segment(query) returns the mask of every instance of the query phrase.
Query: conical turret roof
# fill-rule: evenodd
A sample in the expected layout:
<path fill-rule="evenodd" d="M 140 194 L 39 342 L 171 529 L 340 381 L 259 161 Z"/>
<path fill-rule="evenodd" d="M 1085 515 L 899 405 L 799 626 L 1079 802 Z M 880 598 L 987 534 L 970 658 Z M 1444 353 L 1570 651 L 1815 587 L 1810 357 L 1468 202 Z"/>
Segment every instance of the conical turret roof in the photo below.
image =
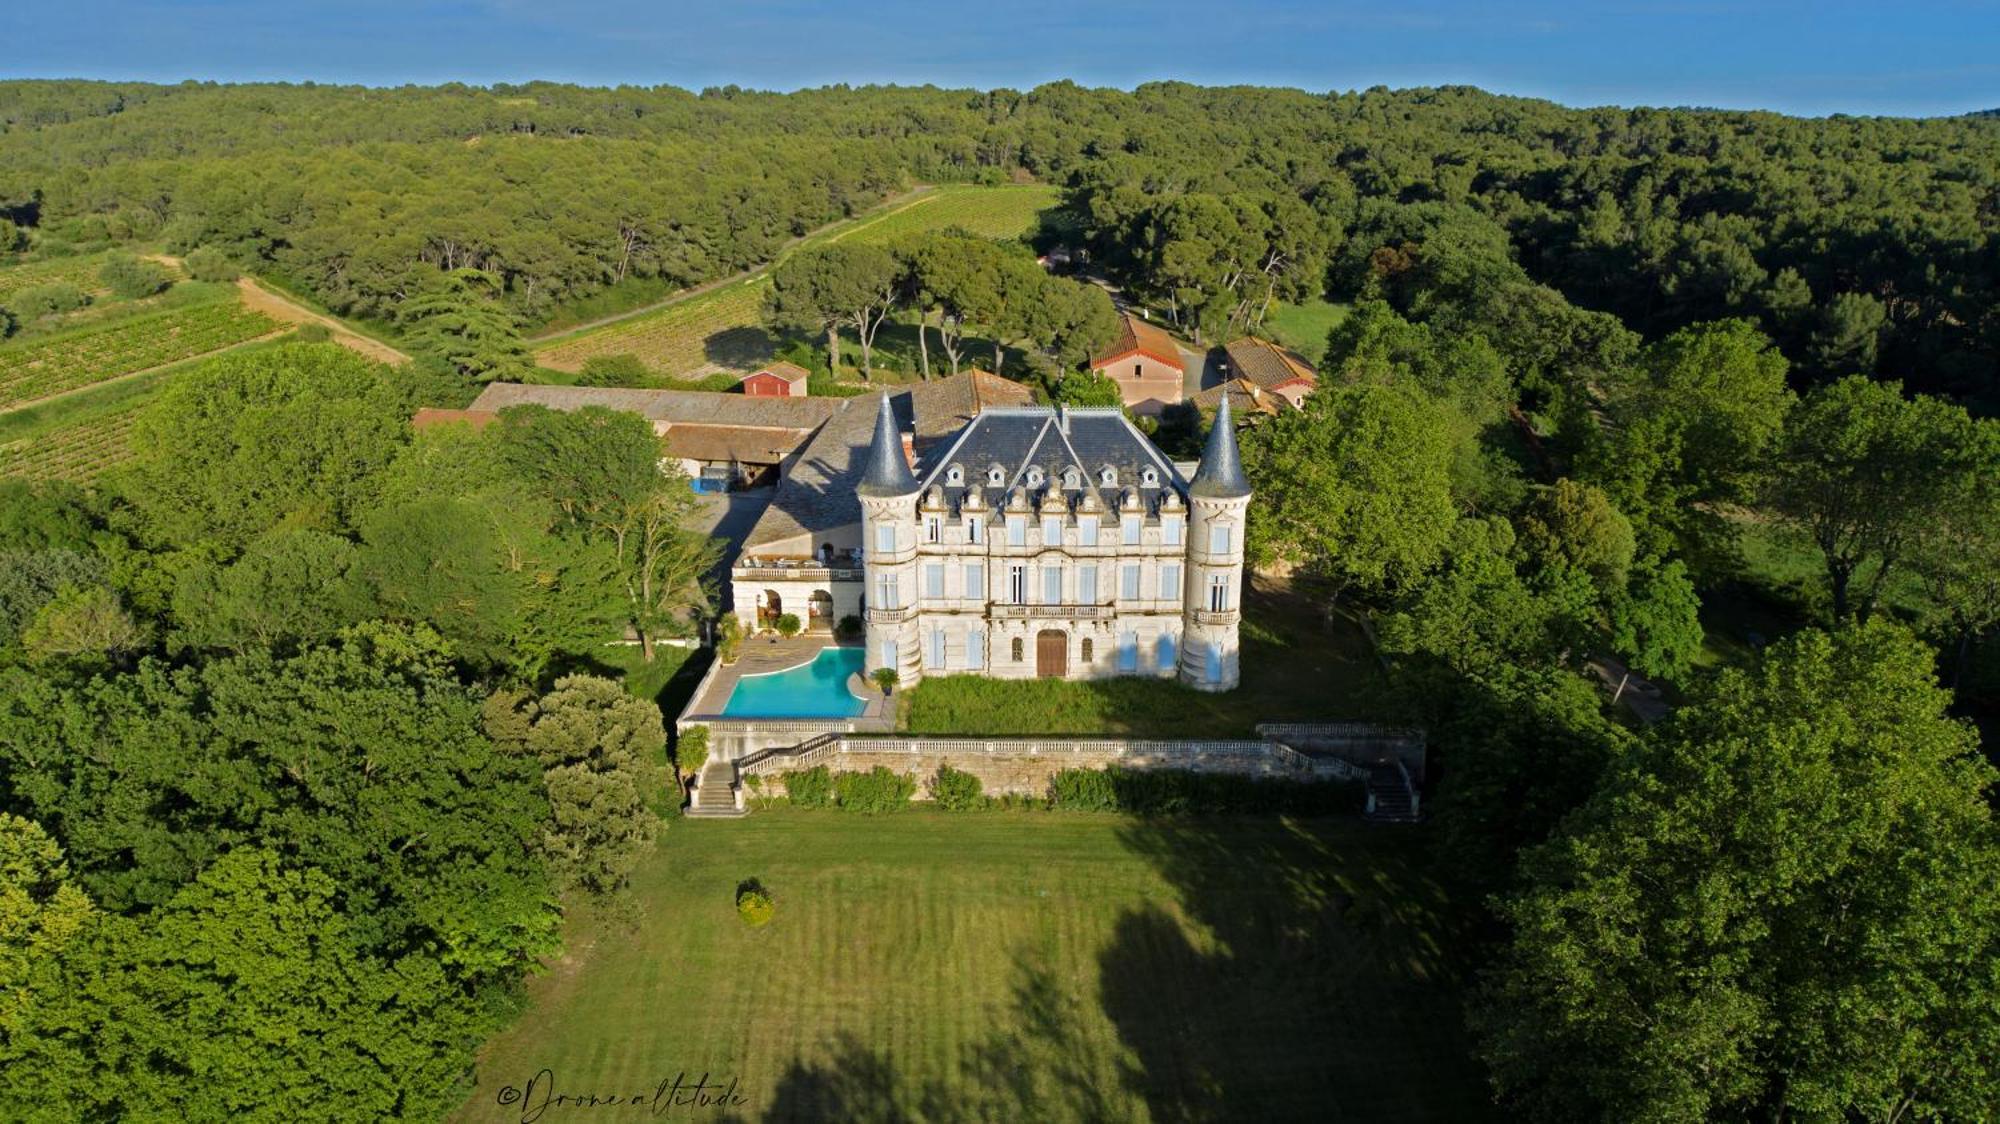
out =
<path fill-rule="evenodd" d="M 856 487 L 858 495 L 880 497 L 910 495 L 917 492 L 919 485 L 910 470 L 889 397 L 886 393 L 879 397 L 879 410 L 873 438 L 865 460 L 863 473 Z"/>
<path fill-rule="evenodd" d="M 1241 463 L 1228 397 L 1225 393 L 1208 437 L 1198 469 L 1190 483 L 1190 495 L 1212 498 L 1244 498 L 1252 493 Z"/>

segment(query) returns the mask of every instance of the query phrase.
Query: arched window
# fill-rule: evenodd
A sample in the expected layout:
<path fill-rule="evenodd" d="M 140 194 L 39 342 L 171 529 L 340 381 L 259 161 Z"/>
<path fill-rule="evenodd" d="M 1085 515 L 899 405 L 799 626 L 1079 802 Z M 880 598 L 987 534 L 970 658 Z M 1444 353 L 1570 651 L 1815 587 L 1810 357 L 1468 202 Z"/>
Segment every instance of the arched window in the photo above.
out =
<path fill-rule="evenodd" d="M 1089 664 L 1093 661 L 1094 648 L 1093 639 L 1086 637 L 1081 640 L 1081 659 L 1084 664 Z"/>
<path fill-rule="evenodd" d="M 1024 642 L 1022 638 L 1017 637 L 1012 639 L 1010 647 L 1012 661 L 1018 663 L 1024 659 Z"/>

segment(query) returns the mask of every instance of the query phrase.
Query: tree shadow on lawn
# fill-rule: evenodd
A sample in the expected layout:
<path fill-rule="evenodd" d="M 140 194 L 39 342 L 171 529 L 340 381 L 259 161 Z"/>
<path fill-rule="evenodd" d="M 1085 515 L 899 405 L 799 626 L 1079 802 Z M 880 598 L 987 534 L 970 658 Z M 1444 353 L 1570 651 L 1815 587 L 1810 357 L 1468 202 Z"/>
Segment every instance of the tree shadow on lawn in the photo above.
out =
<path fill-rule="evenodd" d="M 1083 997 L 1065 988 L 1052 970 L 1025 954 L 1016 953 L 1010 1001 L 1014 1019 L 961 1050 L 956 1080 L 911 1078 L 900 1072 L 887 1051 L 876 1049 L 849 1031 L 832 1040 L 822 1061 L 795 1060 L 777 1082 L 770 1105 L 757 1119 L 768 1121 L 901 1121 L 1106 1120 L 1120 1117 L 1120 1106 L 1109 1099 L 1088 1063 L 1094 1048 L 1081 1026 Z"/>
<path fill-rule="evenodd" d="M 1122 1079 L 1160 1121 L 1236 1119 L 1463 1120 L 1493 1115 L 1486 1089 L 1463 1028 L 1459 969 L 1450 951 L 1468 945 L 1445 890 L 1422 869 L 1422 839 L 1404 829 L 1372 827 L 1344 818 L 1265 820 L 1185 817 L 1138 821 L 1120 833 L 1126 846 L 1149 859 L 1173 885 L 1201 940 L 1190 939 L 1188 924 L 1153 904 L 1126 913 L 1101 957 L 1102 1005 L 1132 1055 Z"/>
<path fill-rule="evenodd" d="M 1190 817 L 1135 821 L 1120 834 L 1123 844 L 1151 861 L 1176 889 L 1180 907 L 1151 903 L 1125 910 L 1098 956 L 1096 988 L 1067 979 L 1034 954 L 1016 951 L 1008 1013 L 959 1054 L 950 1077 L 916 1077 L 890 1053 L 846 1032 L 814 1059 L 797 1059 L 778 1080 L 769 1104 L 740 1119 L 881 1121 L 1106 1120 L 1145 1114 L 1158 1121 L 1277 1120 L 1471 1120 L 1495 1116 L 1464 1033 L 1455 950 L 1466 945 L 1445 891 L 1424 872 L 1422 838 L 1337 817 L 1311 819 Z M 1108 1053 L 1102 1019 L 1117 1037 Z"/>

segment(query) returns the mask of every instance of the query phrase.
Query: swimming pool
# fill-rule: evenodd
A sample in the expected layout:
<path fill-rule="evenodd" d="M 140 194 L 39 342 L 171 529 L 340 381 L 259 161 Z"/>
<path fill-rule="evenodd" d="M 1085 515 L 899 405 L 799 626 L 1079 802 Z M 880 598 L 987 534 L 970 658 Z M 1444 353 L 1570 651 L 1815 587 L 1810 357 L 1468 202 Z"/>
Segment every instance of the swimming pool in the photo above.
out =
<path fill-rule="evenodd" d="M 867 700 L 854 695 L 848 688 L 848 679 L 862 671 L 866 654 L 858 647 L 832 647 L 821 650 L 812 661 L 779 672 L 744 676 L 734 688 L 721 714 L 728 718 L 830 718 L 858 716 L 864 712 Z"/>

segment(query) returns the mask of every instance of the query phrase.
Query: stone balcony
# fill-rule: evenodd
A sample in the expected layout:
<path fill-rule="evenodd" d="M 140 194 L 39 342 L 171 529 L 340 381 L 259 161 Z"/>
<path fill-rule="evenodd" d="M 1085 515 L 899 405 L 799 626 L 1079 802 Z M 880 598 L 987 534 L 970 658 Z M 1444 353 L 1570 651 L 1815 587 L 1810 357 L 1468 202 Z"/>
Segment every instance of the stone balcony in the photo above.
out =
<path fill-rule="evenodd" d="M 1116 607 L 1109 605 L 1015 604 L 1003 604 L 996 603 L 988 607 L 988 618 L 997 620 L 1018 619 L 1108 620 L 1116 615 Z"/>
<path fill-rule="evenodd" d="M 1212 625 L 1223 626 L 1236 624 L 1240 618 L 1240 610 L 1217 610 L 1198 609 L 1193 611 L 1192 616 L 1193 622 L 1200 625 Z"/>

